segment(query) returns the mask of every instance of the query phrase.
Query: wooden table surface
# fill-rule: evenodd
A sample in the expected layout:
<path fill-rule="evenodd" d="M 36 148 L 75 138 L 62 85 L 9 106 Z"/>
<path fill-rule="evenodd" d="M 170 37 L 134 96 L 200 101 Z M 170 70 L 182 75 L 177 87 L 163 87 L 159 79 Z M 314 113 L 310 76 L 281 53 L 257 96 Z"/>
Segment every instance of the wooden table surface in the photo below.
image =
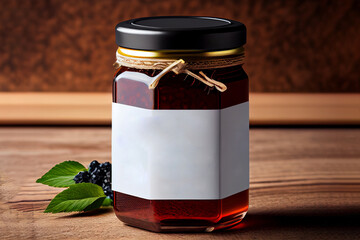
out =
<path fill-rule="evenodd" d="M 35 183 L 35 180 L 48 170 L 56 163 L 71 159 L 87 164 L 92 160 L 110 161 L 110 127 L 1 127 L 0 135 L 0 239 L 106 239 L 285 239 L 360 239 L 360 129 L 289 128 L 269 129 L 254 128 L 250 132 L 250 209 L 240 229 L 235 231 L 194 234 L 163 234 L 153 233 L 124 225 L 115 216 L 112 210 L 101 210 L 89 213 L 71 214 L 48 214 L 42 213 L 53 196 L 62 190 Z"/>

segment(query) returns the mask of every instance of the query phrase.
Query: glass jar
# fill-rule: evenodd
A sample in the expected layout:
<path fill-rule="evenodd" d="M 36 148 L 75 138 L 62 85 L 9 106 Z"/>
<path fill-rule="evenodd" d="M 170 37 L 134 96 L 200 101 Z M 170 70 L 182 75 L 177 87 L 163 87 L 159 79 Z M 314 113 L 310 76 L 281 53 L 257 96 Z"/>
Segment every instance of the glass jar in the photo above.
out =
<path fill-rule="evenodd" d="M 202 17 L 151 17 L 131 20 L 119 23 L 116 28 L 116 41 L 119 46 L 117 53 L 117 70 L 113 83 L 112 152 L 112 188 L 114 192 L 114 209 L 118 218 L 129 225 L 157 232 L 180 231 L 207 231 L 234 228 L 241 222 L 248 209 L 249 167 L 249 146 L 248 77 L 242 67 L 246 34 L 245 26 L 238 22 L 225 19 Z M 167 69 L 172 62 L 176 64 L 173 68 Z"/>

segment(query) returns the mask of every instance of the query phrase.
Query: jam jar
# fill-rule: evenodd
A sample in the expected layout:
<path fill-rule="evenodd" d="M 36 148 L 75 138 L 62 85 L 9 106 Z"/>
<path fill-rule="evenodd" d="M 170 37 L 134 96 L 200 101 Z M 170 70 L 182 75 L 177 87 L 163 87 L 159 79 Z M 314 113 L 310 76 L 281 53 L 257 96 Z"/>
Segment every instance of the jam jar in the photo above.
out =
<path fill-rule="evenodd" d="M 248 209 L 249 169 L 249 108 L 248 99 L 249 85 L 247 75 L 243 69 L 244 53 L 244 45 L 246 41 L 246 29 L 243 23 L 226 19 L 207 17 L 182 16 L 154 17 L 134 19 L 122 22 L 117 25 L 115 31 L 118 48 L 116 52 L 117 59 L 114 65 L 117 69 L 113 82 L 112 125 L 112 188 L 114 192 L 114 209 L 117 217 L 126 224 L 157 232 L 195 231 L 204 232 L 238 227 Z"/>

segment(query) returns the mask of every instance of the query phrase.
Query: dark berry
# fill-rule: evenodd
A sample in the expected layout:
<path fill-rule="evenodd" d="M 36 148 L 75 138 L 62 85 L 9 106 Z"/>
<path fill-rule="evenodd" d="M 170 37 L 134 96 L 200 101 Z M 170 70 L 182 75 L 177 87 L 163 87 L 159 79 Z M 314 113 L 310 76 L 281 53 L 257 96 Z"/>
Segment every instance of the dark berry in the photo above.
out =
<path fill-rule="evenodd" d="M 103 189 L 107 188 L 105 187 L 110 187 L 111 189 L 111 183 L 103 183 L 102 186 Z"/>
<path fill-rule="evenodd" d="M 100 164 L 99 163 L 97 160 L 93 160 L 89 165 L 89 172 L 91 173 L 98 168 Z"/>
<path fill-rule="evenodd" d="M 111 184 L 109 183 L 103 183 L 102 187 L 105 195 L 113 200 L 113 192 L 111 188 Z"/>
<path fill-rule="evenodd" d="M 112 192 L 110 183 L 109 185 L 105 185 L 103 188 L 104 194 L 107 196 L 109 196 Z"/>
<path fill-rule="evenodd" d="M 89 181 L 102 187 L 103 190 L 105 195 L 110 198 L 113 199 L 113 193 L 111 187 L 111 163 L 107 162 L 99 164 L 99 162 L 95 160 L 93 160 L 89 165 L 89 171 L 90 175 L 89 176 Z"/>
<path fill-rule="evenodd" d="M 75 183 L 90 182 L 90 176 L 89 172 L 85 171 L 82 171 L 78 173 L 73 179 L 75 182 Z"/>
<path fill-rule="evenodd" d="M 103 162 L 103 168 L 104 166 L 107 170 L 111 170 L 111 163 L 109 162 L 105 162 L 104 164 Z"/>
<path fill-rule="evenodd" d="M 107 179 L 111 182 L 111 171 L 107 171 L 109 172 L 106 172 L 105 177 Z"/>
<path fill-rule="evenodd" d="M 91 173 L 91 175 L 90 182 L 96 184 L 100 186 L 102 186 L 103 180 L 103 174 L 102 176 L 101 171 L 99 168 L 97 169 Z"/>
<path fill-rule="evenodd" d="M 107 162 L 103 163 L 98 166 L 105 171 L 103 172 L 110 172 L 111 170 L 111 163 Z"/>

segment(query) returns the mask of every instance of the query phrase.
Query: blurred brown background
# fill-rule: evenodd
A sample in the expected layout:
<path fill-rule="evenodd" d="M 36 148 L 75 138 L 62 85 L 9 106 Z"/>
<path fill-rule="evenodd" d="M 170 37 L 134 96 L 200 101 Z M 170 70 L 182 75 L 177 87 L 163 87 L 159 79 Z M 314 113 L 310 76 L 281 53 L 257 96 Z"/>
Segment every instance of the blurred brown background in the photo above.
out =
<path fill-rule="evenodd" d="M 312 1 L 308 0 L 288 1 L 276 0 L 240 1 L 222 0 L 216 1 L 194 0 L 161 0 L 157 1 L 145 0 L 124 1 L 46 0 L 29 1 L 17 0 L 1 0 L 0 5 L 0 91 L 64 91 L 107 92 L 111 91 L 111 85 L 116 46 L 114 39 L 114 27 L 120 21 L 132 18 L 160 15 L 201 15 L 231 18 L 245 23 L 248 29 L 247 57 L 245 67 L 251 79 L 251 91 L 256 92 L 360 92 L 360 28 L 360 1 L 353 0 L 333 1 Z"/>

